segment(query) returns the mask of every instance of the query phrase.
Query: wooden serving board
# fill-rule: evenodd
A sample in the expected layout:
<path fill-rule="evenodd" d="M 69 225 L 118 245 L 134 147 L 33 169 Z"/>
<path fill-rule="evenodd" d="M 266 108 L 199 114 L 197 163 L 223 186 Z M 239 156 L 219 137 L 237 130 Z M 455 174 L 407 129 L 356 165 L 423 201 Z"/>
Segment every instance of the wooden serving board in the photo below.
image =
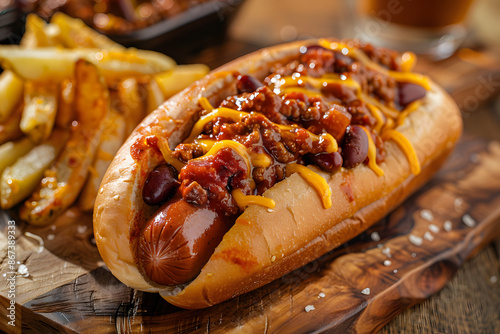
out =
<path fill-rule="evenodd" d="M 6 250 L 8 221 L 12 219 L 3 213 L 2 221 L 0 282 L 0 331 L 13 332 L 68 333 L 135 332 L 209 333 L 256 332 L 268 333 L 345 332 L 361 333 L 377 331 L 404 310 L 420 302 L 441 290 L 463 263 L 486 245 L 500 236 L 500 142 L 465 137 L 459 144 L 445 166 L 432 181 L 387 217 L 347 244 L 257 290 L 208 309 L 194 311 L 180 309 L 166 303 L 159 295 L 135 291 L 118 282 L 106 268 L 99 256 L 93 240 L 91 216 L 71 209 L 52 226 L 40 228 L 28 226 L 16 219 L 16 267 L 25 264 L 30 275 L 16 275 L 16 327 L 9 326 L 5 317 L 9 305 L 7 280 L 10 276 Z"/>

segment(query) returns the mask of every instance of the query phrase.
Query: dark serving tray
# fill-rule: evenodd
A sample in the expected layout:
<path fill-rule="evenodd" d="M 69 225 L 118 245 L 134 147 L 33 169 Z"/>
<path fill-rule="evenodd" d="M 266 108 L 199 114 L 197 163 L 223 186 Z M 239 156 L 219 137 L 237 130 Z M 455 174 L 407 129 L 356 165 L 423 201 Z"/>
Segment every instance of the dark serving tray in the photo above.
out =
<path fill-rule="evenodd" d="M 202 3 L 172 17 L 161 21 L 153 25 L 137 30 L 125 35 L 108 35 L 113 40 L 125 46 L 130 46 L 163 52 L 175 58 L 176 55 L 182 56 L 186 49 L 190 51 L 203 48 L 212 43 L 218 41 L 225 36 L 228 21 L 236 12 L 244 0 L 227 0 L 225 1 L 213 1 Z"/>
<path fill-rule="evenodd" d="M 122 35 L 107 35 L 113 40 L 127 47 L 135 47 L 139 49 L 152 50 L 164 53 L 170 56 L 180 63 L 185 63 L 189 57 L 209 46 L 219 43 L 225 39 L 228 23 L 235 14 L 244 0 L 224 0 L 222 1 L 208 1 L 192 7 L 174 16 L 162 20 L 150 26 Z M 18 44 L 24 31 L 26 13 L 22 14 L 18 9 L 12 8 L 0 13 L 0 44 Z"/>

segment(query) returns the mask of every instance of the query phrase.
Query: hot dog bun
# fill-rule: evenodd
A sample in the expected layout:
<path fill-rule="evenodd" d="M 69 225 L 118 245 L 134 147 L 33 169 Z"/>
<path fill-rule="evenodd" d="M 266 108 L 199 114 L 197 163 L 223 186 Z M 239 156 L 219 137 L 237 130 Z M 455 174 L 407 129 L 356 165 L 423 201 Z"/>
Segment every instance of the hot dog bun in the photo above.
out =
<path fill-rule="evenodd" d="M 457 106 L 445 92 L 432 82 L 419 107 L 409 114 L 397 130 L 411 143 L 422 168 L 418 175 L 413 175 L 407 154 L 393 140 L 385 143 L 386 159 L 379 166 L 385 174 L 379 177 L 365 163 L 349 169 L 342 169 L 332 174 L 323 172 L 314 166 L 307 167 L 325 178 L 332 191 L 332 206 L 327 210 L 316 190 L 298 174 L 292 174 L 266 191 L 263 195 L 274 200 L 277 206 L 271 210 L 258 205 L 248 206 L 225 235 L 197 277 L 189 283 L 175 286 L 162 286 L 150 280 L 139 267 L 136 254 L 138 237 L 147 220 L 153 213 L 153 209 L 144 203 L 141 192 L 148 173 L 164 160 L 156 150 L 141 149 L 141 144 L 148 135 L 165 136 L 172 149 L 189 135 L 199 108 L 198 99 L 204 96 L 215 106 L 227 96 L 236 94 L 234 71 L 260 78 L 268 74 L 270 67 L 278 61 L 283 62 L 298 56 L 301 45 L 311 45 L 318 41 L 301 41 L 264 49 L 236 60 L 212 72 L 204 78 L 172 98 L 151 114 L 138 126 L 119 151 L 104 177 L 94 209 L 94 234 L 101 256 L 113 274 L 126 285 L 143 291 L 158 292 L 169 302 L 180 307 L 192 309 L 208 307 L 259 287 L 309 262 L 359 234 L 385 215 L 428 180 L 438 169 L 460 136 L 462 128 L 461 117 Z"/>

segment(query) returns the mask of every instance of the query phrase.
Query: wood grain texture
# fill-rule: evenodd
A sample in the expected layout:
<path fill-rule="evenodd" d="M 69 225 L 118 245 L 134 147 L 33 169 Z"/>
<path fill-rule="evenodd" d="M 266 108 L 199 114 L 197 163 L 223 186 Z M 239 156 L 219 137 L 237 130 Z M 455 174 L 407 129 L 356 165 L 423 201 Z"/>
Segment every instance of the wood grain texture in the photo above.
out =
<path fill-rule="evenodd" d="M 197 311 L 179 309 L 167 303 L 157 295 L 132 290 L 117 281 L 105 267 L 96 268 L 100 263 L 94 257 L 95 249 L 85 232 L 80 247 L 74 236 L 75 227 L 61 221 L 55 230 L 67 236 L 66 251 L 73 255 L 71 262 L 84 268 L 69 282 L 67 278 L 49 282 L 50 288 L 42 287 L 44 293 L 36 294 L 34 290 L 21 285 L 24 292 L 20 294 L 23 332 L 52 333 L 63 331 L 70 333 L 102 332 L 107 333 L 249 333 L 258 332 L 279 333 L 324 331 L 362 333 L 380 330 L 385 333 L 398 333 L 412 323 L 411 331 L 452 333 L 459 332 L 489 333 L 500 331 L 500 301 L 499 282 L 493 282 L 492 277 L 499 277 L 499 251 L 500 239 L 492 243 L 500 234 L 500 143 L 466 138 L 460 143 L 444 169 L 426 186 L 386 218 L 347 244 L 257 290 L 211 308 Z M 471 262 L 465 264 L 469 269 L 452 278 L 461 265 L 485 246 L 489 246 Z M 409 241 L 409 233 L 422 238 L 422 244 L 416 245 Z M 52 262 L 52 266 L 63 265 L 65 254 L 59 253 L 61 263 Z M 451 221 L 451 231 L 444 230 L 445 221 Z M 475 224 L 465 218 L 470 227 L 464 223 L 464 215 L 470 215 Z M 483 284 L 478 284 L 477 276 L 473 281 L 471 276 L 481 275 Z M 440 297 L 427 299 L 442 289 Z M 77 227 L 83 218 L 75 215 Z M 33 268 L 29 266 L 33 277 L 39 277 Z M 383 327 L 403 311 L 389 326 Z M 34 281 L 31 287 L 40 285 L 40 281 Z M 370 289 L 369 295 L 361 292 L 366 288 Z M 55 271 L 61 268 L 44 269 L 43 271 Z M 409 311 L 404 310 L 425 301 Z M 41 236 L 45 231 L 36 230 Z M 378 233 L 380 240 L 375 237 L 374 232 Z M 490 267 L 478 264 L 490 263 Z M 312 305 L 314 310 L 306 312 Z"/>
<path fill-rule="evenodd" d="M 4 233 L 0 234 L 0 277 L 6 277 L 8 270 L 6 253 L 7 247 L 7 223 L 9 219 L 16 221 L 16 259 L 17 265 L 24 264 L 27 268 L 29 273 L 26 277 L 17 274 L 16 286 L 17 284 L 16 301 L 21 304 L 64 284 L 72 281 L 76 278 L 98 267 L 102 262 L 93 240 L 92 221 L 91 215 L 81 213 L 75 209 L 70 209 L 52 225 L 43 227 L 30 226 L 14 216 L 0 220 L 0 228 Z M 6 296 L 7 283 L 4 279 L 0 284 L 0 295 Z"/>

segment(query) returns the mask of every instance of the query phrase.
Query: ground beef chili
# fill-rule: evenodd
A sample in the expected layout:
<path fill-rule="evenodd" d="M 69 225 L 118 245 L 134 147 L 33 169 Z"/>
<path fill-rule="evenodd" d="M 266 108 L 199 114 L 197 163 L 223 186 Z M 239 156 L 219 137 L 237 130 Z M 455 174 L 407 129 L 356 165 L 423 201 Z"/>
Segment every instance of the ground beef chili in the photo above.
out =
<path fill-rule="evenodd" d="M 240 210 L 231 194 L 234 189 L 240 189 L 246 195 L 260 195 L 285 177 L 288 164 L 295 163 L 305 165 L 311 164 L 332 174 L 342 167 L 352 168 L 362 163 L 369 164 L 369 145 L 374 145 L 376 164 L 382 163 L 385 158 L 384 142 L 380 138 L 382 126 L 396 121 L 385 114 L 375 114 L 371 103 L 399 112 L 411 103 L 425 96 L 425 89 L 415 83 L 399 82 L 388 73 L 392 71 L 401 72 L 401 55 L 393 51 L 355 42 L 349 42 L 349 46 L 364 57 L 356 57 L 343 49 L 335 50 L 316 45 L 301 48 L 300 56 L 290 62 L 275 64 L 268 75 L 260 81 L 256 78 L 235 73 L 238 94 L 226 97 L 215 110 L 228 109 L 239 116 L 235 117 L 225 115 L 215 116 L 204 125 L 201 133 L 193 140 L 179 144 L 172 153 L 173 157 L 186 164 L 179 172 L 177 195 L 188 202 L 203 206 L 207 205 L 214 210 L 229 216 L 237 214 Z M 211 145 L 223 141 L 240 143 L 249 155 L 245 157 L 229 147 L 224 147 L 208 154 L 207 142 Z M 259 164 L 247 163 L 255 157 L 267 157 Z M 213 110 L 203 110 L 200 115 L 206 118 Z M 338 149 L 331 150 L 332 141 L 338 142 Z"/>

